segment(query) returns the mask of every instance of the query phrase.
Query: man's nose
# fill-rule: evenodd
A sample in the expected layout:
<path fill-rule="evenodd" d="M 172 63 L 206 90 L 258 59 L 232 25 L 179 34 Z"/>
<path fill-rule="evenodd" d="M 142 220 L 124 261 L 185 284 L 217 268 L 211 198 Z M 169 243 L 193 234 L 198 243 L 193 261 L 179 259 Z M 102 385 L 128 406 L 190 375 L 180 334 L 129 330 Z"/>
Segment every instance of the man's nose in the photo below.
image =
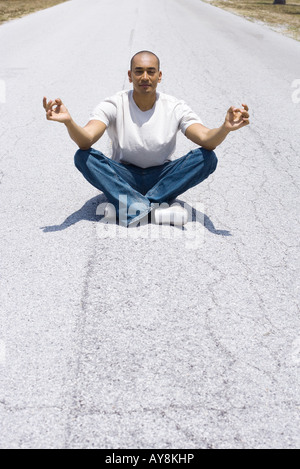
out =
<path fill-rule="evenodd" d="M 143 81 L 144 80 L 148 80 L 148 76 L 147 71 L 144 71 L 143 75 L 142 76 Z"/>

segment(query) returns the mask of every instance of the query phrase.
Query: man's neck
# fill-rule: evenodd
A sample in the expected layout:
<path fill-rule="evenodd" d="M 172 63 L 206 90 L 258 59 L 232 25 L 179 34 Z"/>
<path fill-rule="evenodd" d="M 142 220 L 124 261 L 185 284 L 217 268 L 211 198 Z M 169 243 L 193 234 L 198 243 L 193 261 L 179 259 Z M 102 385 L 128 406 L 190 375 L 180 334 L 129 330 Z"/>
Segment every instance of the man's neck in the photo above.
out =
<path fill-rule="evenodd" d="M 149 110 L 152 109 L 156 101 L 156 91 L 153 95 L 152 93 L 148 95 L 141 95 L 137 94 L 133 89 L 133 98 L 137 106 L 138 106 L 140 110 L 144 111 L 144 112 Z"/>

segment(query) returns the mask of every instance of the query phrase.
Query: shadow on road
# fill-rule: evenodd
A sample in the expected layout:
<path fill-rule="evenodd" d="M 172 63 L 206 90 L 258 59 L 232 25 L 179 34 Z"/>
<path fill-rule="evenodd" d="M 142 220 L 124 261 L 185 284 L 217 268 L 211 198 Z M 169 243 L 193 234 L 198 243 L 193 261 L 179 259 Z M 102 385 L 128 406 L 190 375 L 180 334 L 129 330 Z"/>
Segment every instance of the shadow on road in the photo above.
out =
<path fill-rule="evenodd" d="M 80 209 L 70 215 L 59 225 L 53 225 L 41 227 L 42 230 L 46 233 L 60 231 L 64 230 L 80 221 L 84 220 L 93 221 L 97 221 L 101 220 L 102 216 L 96 215 L 96 210 L 99 204 L 107 202 L 107 199 L 104 194 L 100 194 L 87 201 Z M 201 222 L 207 230 L 214 234 L 218 235 L 227 236 L 231 236 L 230 231 L 226 230 L 222 230 L 216 229 L 213 223 L 210 218 L 206 215 L 202 213 L 197 211 L 186 202 L 185 203 L 185 207 L 191 209 L 192 213 L 192 221 L 196 221 L 199 223 Z"/>

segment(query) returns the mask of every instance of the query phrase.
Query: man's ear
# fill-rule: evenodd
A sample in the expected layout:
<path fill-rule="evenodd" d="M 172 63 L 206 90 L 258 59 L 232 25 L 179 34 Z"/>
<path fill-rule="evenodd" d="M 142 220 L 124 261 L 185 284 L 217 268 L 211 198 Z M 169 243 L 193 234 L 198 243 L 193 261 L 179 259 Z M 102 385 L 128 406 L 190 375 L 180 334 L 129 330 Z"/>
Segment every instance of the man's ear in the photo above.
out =
<path fill-rule="evenodd" d="M 159 78 L 158 82 L 160 83 L 162 79 L 162 73 L 160 70 L 159 74 Z"/>
<path fill-rule="evenodd" d="M 132 83 L 131 72 L 129 69 L 128 74 L 129 82 Z"/>

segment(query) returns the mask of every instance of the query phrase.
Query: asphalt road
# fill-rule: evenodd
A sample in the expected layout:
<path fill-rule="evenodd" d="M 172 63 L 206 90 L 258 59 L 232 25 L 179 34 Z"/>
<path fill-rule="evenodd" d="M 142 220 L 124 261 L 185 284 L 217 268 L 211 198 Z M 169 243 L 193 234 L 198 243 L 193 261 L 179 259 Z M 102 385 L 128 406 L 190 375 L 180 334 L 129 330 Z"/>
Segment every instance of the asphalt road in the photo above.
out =
<path fill-rule="evenodd" d="M 10 448 L 299 448 L 299 376 L 300 354 L 299 305 L 299 126 L 300 118 L 299 65 L 300 43 L 198 0 L 74 0 L 0 26 L 0 256 L 0 447 Z M 248 104 L 251 114 L 251 125 L 233 134 L 216 150 L 219 161 L 217 170 L 207 181 L 182 195 L 181 200 L 187 204 L 193 216 L 184 229 L 149 225 L 131 230 L 102 223 L 96 209 L 106 198 L 84 180 L 72 163 L 76 145 L 69 138 L 63 125 L 45 121 L 42 97 L 61 97 L 77 122 L 84 126 L 93 107 L 102 99 L 130 86 L 126 78 L 130 57 L 140 49 L 150 49 L 160 55 L 163 75 L 159 90 L 185 100 L 209 127 L 220 126 L 230 105 Z M 176 158 L 196 146 L 179 134 Z M 108 155 L 111 146 L 105 137 L 94 145 Z"/>

